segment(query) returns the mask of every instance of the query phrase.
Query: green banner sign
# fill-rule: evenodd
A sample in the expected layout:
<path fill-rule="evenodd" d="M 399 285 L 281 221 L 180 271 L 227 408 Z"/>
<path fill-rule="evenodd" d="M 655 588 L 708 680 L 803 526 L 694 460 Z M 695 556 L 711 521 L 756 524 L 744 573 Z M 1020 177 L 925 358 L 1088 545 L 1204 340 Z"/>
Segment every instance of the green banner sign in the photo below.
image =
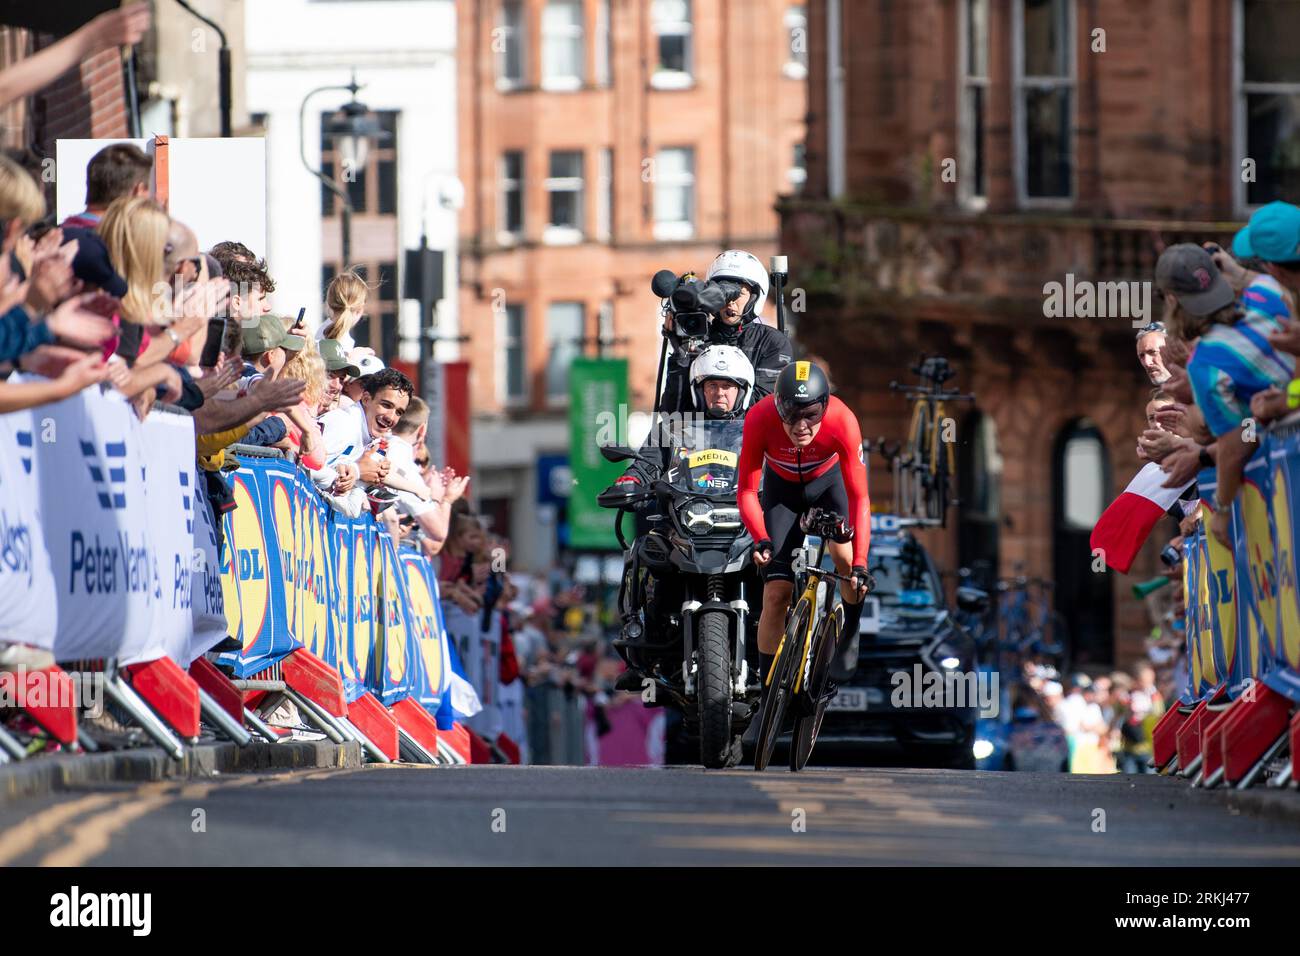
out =
<path fill-rule="evenodd" d="M 628 364 L 626 359 L 600 359 L 578 358 L 573 361 L 569 371 L 570 393 L 570 448 L 569 457 L 574 483 L 568 502 L 569 546 L 575 550 L 618 550 L 619 546 L 614 531 L 617 512 L 598 507 L 595 497 L 624 472 L 627 463 L 610 463 L 600 453 L 599 444 L 617 444 L 625 433 L 628 396 Z"/>

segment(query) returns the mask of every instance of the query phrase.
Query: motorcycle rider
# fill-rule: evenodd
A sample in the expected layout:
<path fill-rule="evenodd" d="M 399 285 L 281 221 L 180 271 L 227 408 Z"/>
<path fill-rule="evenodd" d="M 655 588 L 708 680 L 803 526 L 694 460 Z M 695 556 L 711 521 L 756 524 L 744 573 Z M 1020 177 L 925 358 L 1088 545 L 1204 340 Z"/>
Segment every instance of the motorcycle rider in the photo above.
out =
<path fill-rule="evenodd" d="M 754 400 L 755 388 L 755 372 L 747 356 L 737 347 L 726 345 L 709 345 L 691 363 L 689 378 L 692 408 L 709 420 L 742 419 Z M 678 417 L 669 420 L 662 436 L 642 448 L 642 455 L 655 459 L 655 463 L 636 460 L 609 491 L 617 490 L 630 494 L 640 487 L 648 484 L 667 470 L 674 449 L 680 445 L 681 433 L 690 422 Z M 618 689 L 631 690 L 639 689 L 642 675 L 630 668 L 619 678 Z M 647 620 L 654 618 L 654 609 L 647 607 L 644 614 Z M 633 556 L 629 553 L 625 560 L 629 567 Z"/>

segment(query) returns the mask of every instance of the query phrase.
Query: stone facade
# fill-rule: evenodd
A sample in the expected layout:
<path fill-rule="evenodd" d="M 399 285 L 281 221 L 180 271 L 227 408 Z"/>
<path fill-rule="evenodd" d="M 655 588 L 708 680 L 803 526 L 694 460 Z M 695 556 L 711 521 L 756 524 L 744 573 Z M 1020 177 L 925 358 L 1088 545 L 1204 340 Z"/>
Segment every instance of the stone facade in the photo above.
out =
<path fill-rule="evenodd" d="M 982 141 L 986 188 L 976 203 L 963 196 L 963 138 L 961 55 L 969 3 L 952 0 L 838 0 L 844 110 L 843 193 L 830 199 L 828 0 L 809 3 L 808 180 L 802 196 L 782 203 L 782 250 L 790 256 L 791 286 L 805 290 L 806 312 L 798 316 L 801 346 L 826 359 L 841 393 L 860 413 L 865 437 L 905 437 L 909 406 L 888 387 L 921 352 L 945 354 L 959 370 L 954 386 L 977 395 L 974 406 L 953 406 L 961 460 L 969 451 L 972 415 L 986 414 L 996 426 L 1002 504 L 995 550 L 999 575 L 1023 573 L 1056 579 L 1059 605 L 1090 638 L 1079 663 L 1127 666 L 1141 656 L 1150 621 L 1129 586 L 1159 570 L 1157 555 L 1173 528 L 1162 524 L 1128 577 L 1113 574 L 1092 581 L 1086 533 L 1063 527 L 1061 441 L 1076 426 L 1094 427 L 1106 450 L 1106 501 L 1120 492 L 1140 466 L 1133 452 L 1149 387 L 1135 359 L 1132 312 L 1108 317 L 1050 318 L 1043 289 L 1048 282 L 1151 281 L 1158 252 L 1175 241 L 1228 240 L 1241 219 L 1233 147 L 1233 3 L 1205 0 L 1137 5 L 1117 0 L 1063 3 L 1072 31 L 1071 196 L 1045 203 L 1025 202 L 1015 176 L 1018 2 L 988 2 L 988 63 Z M 980 552 L 971 531 L 991 537 L 992 525 L 972 523 L 960 508 L 946 529 L 922 532 L 946 570 Z M 890 501 L 892 479 L 879 458 L 872 458 L 872 498 Z M 1097 51 L 1096 27 L 1104 29 L 1105 52 Z M 1151 316 L 1158 319 L 1162 304 L 1152 295 Z"/>

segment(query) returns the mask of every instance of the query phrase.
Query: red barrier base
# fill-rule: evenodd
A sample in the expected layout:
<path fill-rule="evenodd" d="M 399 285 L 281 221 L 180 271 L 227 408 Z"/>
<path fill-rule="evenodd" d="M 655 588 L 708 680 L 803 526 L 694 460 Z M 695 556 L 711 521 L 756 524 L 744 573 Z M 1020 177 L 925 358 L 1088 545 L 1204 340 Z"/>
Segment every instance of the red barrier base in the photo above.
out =
<path fill-rule="evenodd" d="M 397 702 L 388 709 L 401 728 L 405 732 L 431 754 L 436 754 L 438 747 L 438 731 L 436 721 L 432 715 L 413 698 L 408 697 Z"/>
<path fill-rule="evenodd" d="M 397 761 L 400 755 L 399 744 L 398 724 L 396 720 L 371 693 L 367 692 L 347 706 L 347 717 L 384 755 L 391 762 Z"/>
<path fill-rule="evenodd" d="M 519 765 L 521 758 L 521 753 L 518 744 L 502 732 L 495 741 L 496 745 L 509 760 L 510 764 Z"/>
<path fill-rule="evenodd" d="M 474 764 L 489 764 L 493 763 L 492 751 L 487 742 L 472 730 L 468 730 L 471 758 L 470 762 Z"/>
<path fill-rule="evenodd" d="M 1220 750 L 1225 779 L 1229 784 L 1241 780 L 1287 729 L 1291 706 L 1288 699 L 1257 681 L 1253 684 L 1254 699 L 1239 698 L 1228 712 L 1220 728 L 1217 744 Z"/>
<path fill-rule="evenodd" d="M 1203 731 L 1207 721 L 1211 721 L 1219 716 L 1220 711 L 1209 711 L 1210 703 L 1218 704 L 1226 700 L 1226 694 L 1221 688 L 1199 703 L 1178 730 L 1176 735 L 1178 760 L 1180 771 L 1185 771 L 1198 757 L 1202 756 Z"/>
<path fill-rule="evenodd" d="M 22 666 L 16 671 L 0 672 L 0 698 L 13 701 L 45 731 L 62 744 L 72 747 L 77 741 L 77 714 L 78 702 L 75 683 L 57 664 L 45 668 L 29 670 Z"/>
<path fill-rule="evenodd" d="M 1292 781 L 1300 781 L 1300 710 L 1298 710 L 1291 720 L 1289 729 L 1292 776 Z"/>
<path fill-rule="evenodd" d="M 170 658 L 163 657 L 156 660 L 128 666 L 125 670 L 130 675 L 132 688 L 149 704 L 168 725 L 184 738 L 197 738 L 200 728 L 200 702 L 197 683 Z"/>
<path fill-rule="evenodd" d="M 474 763 L 471 740 L 474 736 L 465 726 L 456 721 L 451 730 L 445 731 L 439 730 L 440 737 L 459 755 L 468 763 Z"/>
<path fill-rule="evenodd" d="M 1180 705 L 1175 705 L 1162 716 L 1153 730 L 1153 762 L 1157 768 L 1165 768 L 1177 754 L 1177 733 L 1191 714 L 1183 713 Z"/>
<path fill-rule="evenodd" d="M 196 683 L 242 726 L 244 722 L 244 707 L 242 694 L 229 678 L 207 659 L 199 656 L 190 666 L 189 675 Z"/>
<path fill-rule="evenodd" d="M 337 670 L 303 648 L 299 648 L 282 660 L 282 678 L 287 686 L 319 706 L 332 716 L 341 718 L 348 715 L 349 711 L 341 678 Z"/>

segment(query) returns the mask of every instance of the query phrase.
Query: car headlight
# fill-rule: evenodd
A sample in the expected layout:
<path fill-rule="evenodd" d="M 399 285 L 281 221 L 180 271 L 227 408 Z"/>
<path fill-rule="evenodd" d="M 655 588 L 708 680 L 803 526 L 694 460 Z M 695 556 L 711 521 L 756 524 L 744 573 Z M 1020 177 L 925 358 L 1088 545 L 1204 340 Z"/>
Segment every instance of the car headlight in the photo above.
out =
<path fill-rule="evenodd" d="M 977 739 L 973 745 L 973 753 L 976 760 L 982 760 L 987 758 L 993 754 L 994 750 L 994 746 L 992 742 L 984 739 Z"/>

